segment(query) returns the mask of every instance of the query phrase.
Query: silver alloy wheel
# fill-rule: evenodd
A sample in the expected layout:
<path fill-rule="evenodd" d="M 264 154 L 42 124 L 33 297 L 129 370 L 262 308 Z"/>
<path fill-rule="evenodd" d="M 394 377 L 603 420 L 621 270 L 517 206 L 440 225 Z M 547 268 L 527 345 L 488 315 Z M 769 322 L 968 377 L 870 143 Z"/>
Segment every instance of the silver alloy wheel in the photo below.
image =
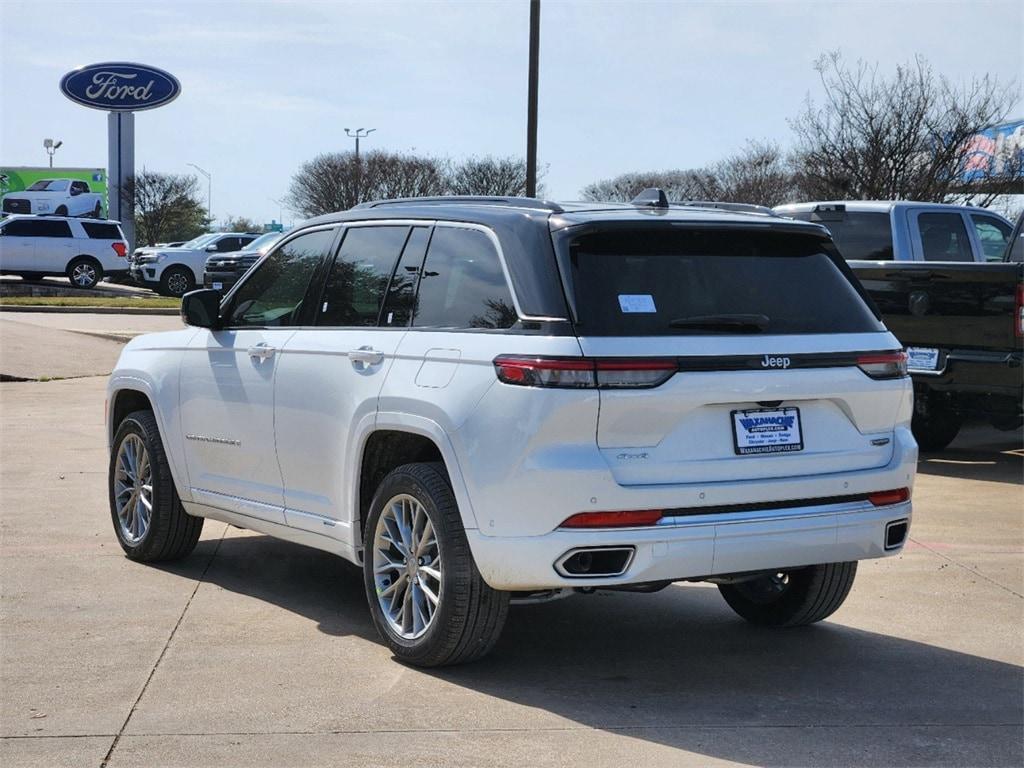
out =
<path fill-rule="evenodd" d="M 94 266 L 86 262 L 75 265 L 72 271 L 72 280 L 81 287 L 87 287 L 96 283 L 96 271 Z"/>
<path fill-rule="evenodd" d="M 152 468 L 148 452 L 141 437 L 135 434 L 129 434 L 124 438 L 118 449 L 114 479 L 114 496 L 120 530 L 123 539 L 130 545 L 135 545 L 142 541 L 148 531 L 152 515 L 153 503 Z"/>
<path fill-rule="evenodd" d="M 391 498 L 385 505 L 377 522 L 375 533 L 372 560 L 375 589 L 380 608 L 391 629 L 403 639 L 412 640 L 421 637 L 430 627 L 443 598 L 441 554 L 434 527 L 423 504 L 411 495 L 400 494 Z"/>
<path fill-rule="evenodd" d="M 187 277 L 182 272 L 174 272 L 168 277 L 167 286 L 169 292 L 176 296 L 182 296 L 188 289 L 189 285 Z"/>

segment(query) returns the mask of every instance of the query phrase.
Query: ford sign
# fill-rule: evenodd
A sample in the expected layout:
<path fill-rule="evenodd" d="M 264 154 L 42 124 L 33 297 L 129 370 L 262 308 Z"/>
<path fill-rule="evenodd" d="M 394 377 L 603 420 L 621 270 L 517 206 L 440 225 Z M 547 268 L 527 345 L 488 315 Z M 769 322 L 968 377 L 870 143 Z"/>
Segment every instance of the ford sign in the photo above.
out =
<path fill-rule="evenodd" d="M 171 102 L 180 94 L 181 85 L 174 76 L 158 68 L 128 62 L 107 62 L 80 67 L 64 75 L 60 83 L 61 90 L 69 99 L 87 107 L 113 112 L 131 112 L 155 108 Z"/>

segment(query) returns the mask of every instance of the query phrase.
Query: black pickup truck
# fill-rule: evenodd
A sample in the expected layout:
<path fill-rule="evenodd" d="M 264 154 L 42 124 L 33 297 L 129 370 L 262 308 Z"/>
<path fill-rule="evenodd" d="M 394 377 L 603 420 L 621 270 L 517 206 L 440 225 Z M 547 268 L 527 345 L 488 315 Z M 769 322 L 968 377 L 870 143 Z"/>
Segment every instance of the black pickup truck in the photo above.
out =
<path fill-rule="evenodd" d="M 1021 426 L 1024 385 L 1022 378 L 1022 342 L 1024 338 L 1024 264 L 1009 262 L 982 263 L 852 261 L 848 262 L 881 312 L 886 325 L 906 347 L 915 388 L 914 432 L 923 450 L 942 450 L 955 438 L 965 416 L 980 416 L 999 429 L 1010 430 Z"/>

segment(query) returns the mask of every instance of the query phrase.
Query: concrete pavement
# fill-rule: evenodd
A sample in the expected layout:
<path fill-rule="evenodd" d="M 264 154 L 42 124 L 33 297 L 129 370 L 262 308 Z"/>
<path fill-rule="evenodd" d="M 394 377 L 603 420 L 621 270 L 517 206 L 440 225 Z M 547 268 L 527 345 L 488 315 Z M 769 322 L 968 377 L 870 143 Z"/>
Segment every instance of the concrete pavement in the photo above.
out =
<path fill-rule="evenodd" d="M 332 556 L 208 521 L 198 549 L 183 562 L 154 568 L 125 560 L 112 531 L 105 493 L 107 459 L 102 431 L 104 377 L 0 384 L 0 762 L 4 766 L 308 765 L 389 766 L 402 763 L 437 766 L 922 765 L 1021 765 L 1024 691 L 1024 557 L 1021 434 L 972 428 L 947 452 L 922 459 L 911 543 L 899 557 L 862 563 L 851 597 L 829 622 L 805 629 L 774 631 L 752 628 L 735 617 L 712 586 L 674 586 L 654 595 L 602 594 L 513 609 L 503 637 L 492 656 L 468 667 L 425 672 L 398 665 L 373 635 L 357 570 Z"/>

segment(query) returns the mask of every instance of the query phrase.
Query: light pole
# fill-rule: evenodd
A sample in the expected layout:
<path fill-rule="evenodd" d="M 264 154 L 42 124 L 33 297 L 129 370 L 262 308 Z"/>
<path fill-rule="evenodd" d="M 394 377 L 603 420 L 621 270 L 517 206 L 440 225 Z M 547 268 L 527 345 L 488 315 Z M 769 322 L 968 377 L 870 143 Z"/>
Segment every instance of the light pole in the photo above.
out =
<path fill-rule="evenodd" d="M 278 223 L 283 227 L 283 207 L 284 203 L 282 199 L 269 198 L 272 202 L 276 203 L 279 207 L 279 214 Z"/>
<path fill-rule="evenodd" d="M 537 119 L 539 52 L 540 18 L 540 0 L 530 0 L 529 60 L 528 67 L 528 99 L 527 118 L 526 197 L 536 197 L 537 171 Z"/>
<path fill-rule="evenodd" d="M 207 209 L 208 219 L 211 225 L 213 220 L 211 204 L 212 196 L 212 175 L 204 169 L 193 163 L 188 163 L 186 164 L 194 168 L 204 176 L 205 176 L 208 182 L 208 190 Z"/>
<path fill-rule="evenodd" d="M 355 187 L 355 200 L 357 204 L 361 202 L 361 166 L 359 150 L 360 139 L 365 138 L 377 129 L 369 129 L 357 128 L 353 133 L 349 128 L 345 128 L 346 135 L 355 139 L 356 182 Z"/>
<path fill-rule="evenodd" d="M 57 149 L 61 147 L 63 142 L 61 140 L 55 141 L 50 138 L 45 138 L 43 144 L 44 148 L 49 156 L 49 167 L 53 168 L 53 157 Z"/>

